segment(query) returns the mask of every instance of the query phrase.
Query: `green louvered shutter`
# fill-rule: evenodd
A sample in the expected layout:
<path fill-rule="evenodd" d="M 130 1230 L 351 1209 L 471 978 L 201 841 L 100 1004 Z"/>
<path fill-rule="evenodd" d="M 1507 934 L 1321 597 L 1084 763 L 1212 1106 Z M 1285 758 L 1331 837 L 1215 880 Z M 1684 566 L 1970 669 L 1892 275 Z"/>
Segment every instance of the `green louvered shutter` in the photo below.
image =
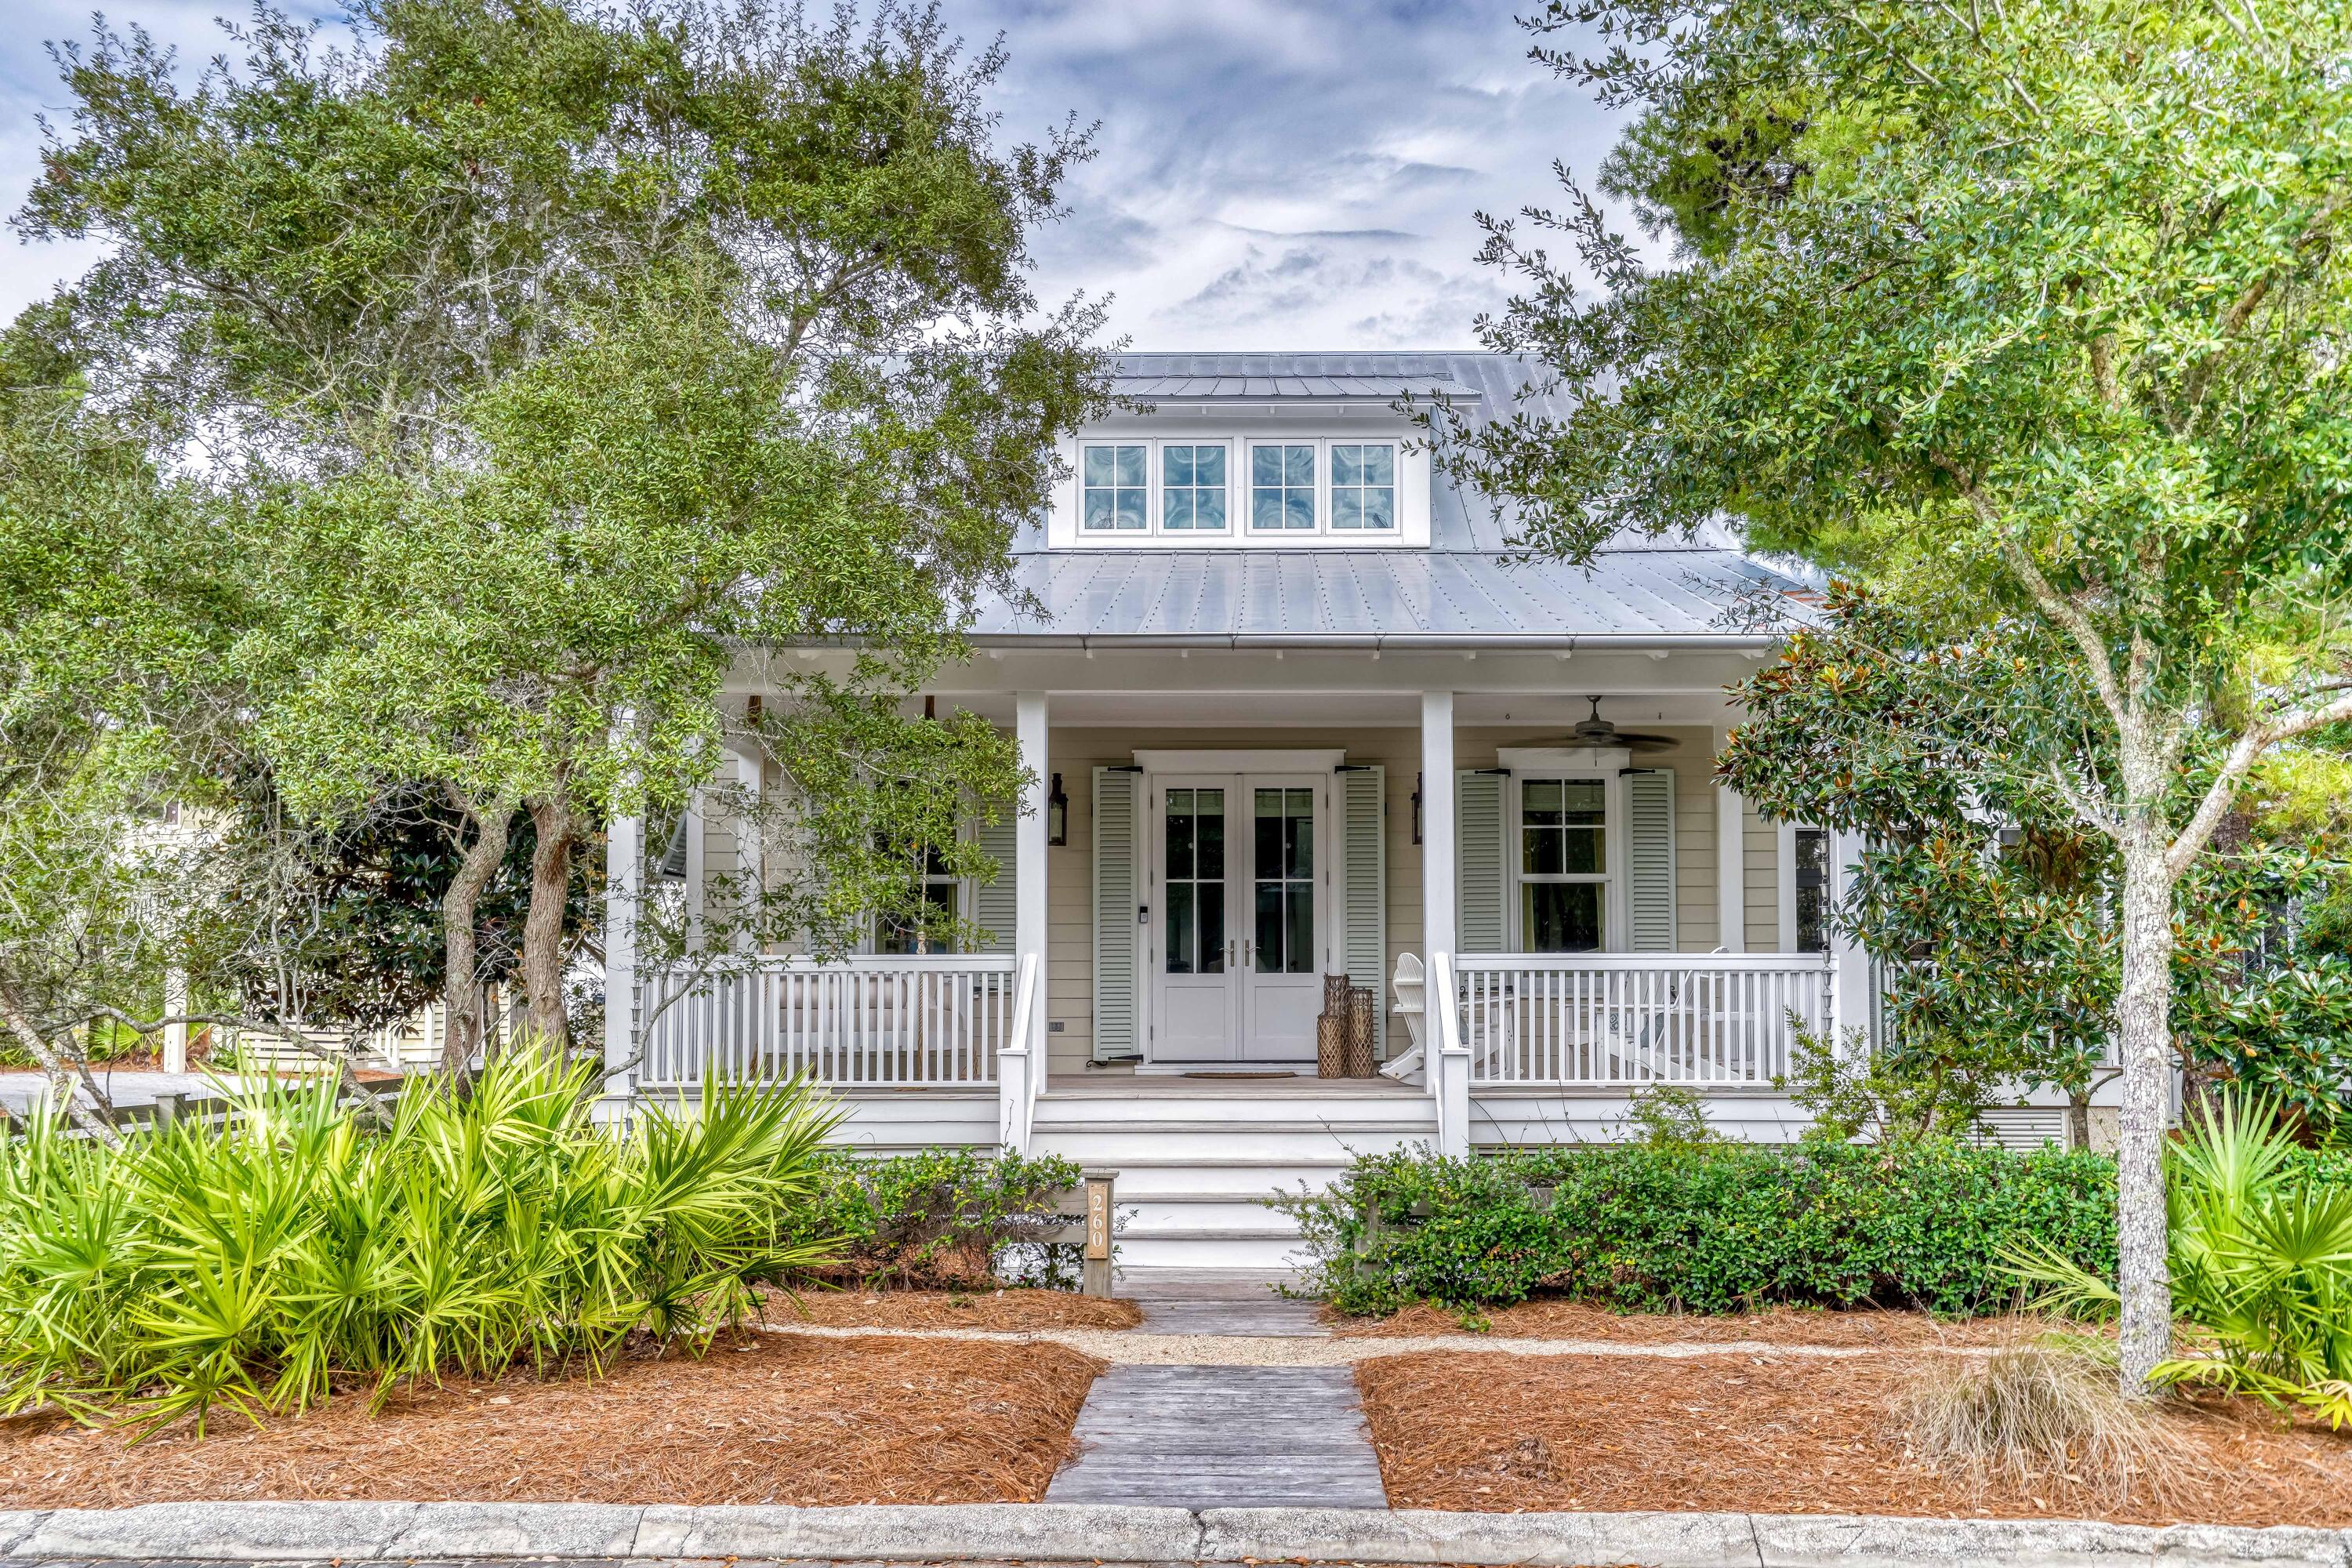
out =
<path fill-rule="evenodd" d="M 1386 946 L 1385 900 L 1384 768 L 1375 765 L 1341 773 L 1343 844 L 1342 865 L 1346 970 L 1352 986 L 1370 987 L 1373 995 L 1378 1055 L 1385 1057 L 1386 1011 L 1384 990 Z"/>
<path fill-rule="evenodd" d="M 1630 948 L 1638 952 L 1673 952 L 1677 947 L 1674 820 L 1675 776 L 1671 770 L 1659 769 L 1632 773 L 1626 777 L 1628 828 Z"/>
<path fill-rule="evenodd" d="M 1009 953 L 1014 952 L 1017 914 L 1017 858 L 1018 818 L 1013 807 L 1007 807 L 1000 820 L 979 826 L 976 836 L 979 847 L 997 863 L 995 876 L 981 884 L 976 890 L 972 919 L 988 932 L 978 951 L 993 953 Z"/>
<path fill-rule="evenodd" d="M 1456 926 L 1459 952 L 1493 954 L 1506 950 L 1507 882 L 1503 826 L 1506 776 L 1498 773 L 1463 770 L 1456 774 Z"/>
<path fill-rule="evenodd" d="M 1093 772 L 1093 1059 L 1097 1062 L 1130 1061 L 1139 1058 L 1138 1026 L 1139 981 L 1136 931 L 1139 897 L 1137 885 L 1139 775 L 1133 772 L 1097 766 Z"/>

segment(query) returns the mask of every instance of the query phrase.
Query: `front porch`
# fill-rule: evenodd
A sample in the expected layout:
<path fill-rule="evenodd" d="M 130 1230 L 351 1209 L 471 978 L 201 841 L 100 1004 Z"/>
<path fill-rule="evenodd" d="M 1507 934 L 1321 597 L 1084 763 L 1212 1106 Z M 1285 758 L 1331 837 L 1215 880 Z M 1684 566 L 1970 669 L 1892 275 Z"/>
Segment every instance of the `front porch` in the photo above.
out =
<path fill-rule="evenodd" d="M 637 1063 L 616 1094 L 690 1095 L 713 1078 L 808 1076 L 846 1098 L 850 1140 L 880 1149 L 929 1141 L 1041 1149 L 1066 1095 L 1159 1109 L 1178 1100 L 1221 1111 L 1229 1153 L 1247 1136 L 1243 1106 L 1374 1098 L 1439 1150 L 1613 1136 L 1631 1095 L 1650 1085 L 1685 1085 L 1720 1103 L 1726 1131 L 1780 1139 L 1799 1125 L 1772 1081 L 1789 1069 L 1794 1026 L 1834 1032 L 1867 1022 L 1867 968 L 1827 940 L 1820 916 L 1855 847 L 1766 822 L 1712 780 L 1713 753 L 1736 715 L 1720 693 L 1751 661 L 1743 647 L 1655 654 L 1626 648 L 1576 655 L 1576 696 L 1560 649 L 1462 655 L 1373 650 L 1085 652 L 1006 648 L 950 673 L 932 698 L 990 716 L 1015 737 L 1034 783 L 1021 812 L 992 830 L 996 879 L 942 891 L 990 928 L 987 951 L 950 954 L 861 953 L 825 963 L 784 952 L 711 954 L 677 971 L 637 973 L 608 1031 L 609 1060 Z M 1386 1078 L 1368 1087 L 1316 1079 L 1315 1030 L 1326 974 L 1374 992 Z M 687 826 L 684 898 L 695 908 L 701 868 L 747 852 L 713 802 Z M 616 910 L 644 863 L 635 847 L 615 858 Z M 758 789 L 784 787 L 745 758 L 730 776 Z M 1410 996 L 1416 968 L 1428 981 L 1425 1012 Z"/>

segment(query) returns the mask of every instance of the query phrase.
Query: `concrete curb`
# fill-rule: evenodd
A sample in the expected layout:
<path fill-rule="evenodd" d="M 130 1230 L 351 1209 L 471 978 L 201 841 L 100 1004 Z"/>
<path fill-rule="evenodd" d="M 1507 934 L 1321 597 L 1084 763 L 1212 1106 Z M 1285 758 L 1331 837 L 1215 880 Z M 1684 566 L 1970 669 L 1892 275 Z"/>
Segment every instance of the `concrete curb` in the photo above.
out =
<path fill-rule="evenodd" d="M 2352 1568 L 2352 1531 L 2208 1526 L 2139 1527 L 2070 1521 L 1690 1513 L 1477 1513 L 1279 1508 L 1212 1510 L 1057 1504 L 835 1507 L 688 1507 L 583 1504 L 196 1502 L 111 1510 L 0 1513 L 0 1561 L 162 1559 L 183 1562 L 394 1561 L 448 1558 L 957 1560 L 1157 1563 L 1283 1559 L 1391 1564 L 1486 1563 L 1560 1568 L 1596 1563 L 1644 1564 L 1644 1568 Z"/>

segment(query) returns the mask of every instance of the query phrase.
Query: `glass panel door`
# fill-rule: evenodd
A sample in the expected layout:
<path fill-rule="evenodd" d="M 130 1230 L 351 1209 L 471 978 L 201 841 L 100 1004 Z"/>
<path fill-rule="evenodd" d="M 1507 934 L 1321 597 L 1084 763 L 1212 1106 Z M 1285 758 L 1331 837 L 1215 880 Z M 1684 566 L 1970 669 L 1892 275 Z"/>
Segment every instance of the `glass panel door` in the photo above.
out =
<path fill-rule="evenodd" d="M 1148 1060 L 1176 1062 L 1228 1060 L 1236 1054 L 1238 935 L 1230 929 L 1228 882 L 1246 875 L 1235 862 L 1245 845 L 1232 845 L 1226 824 L 1234 780 L 1212 777 L 1170 778 L 1159 784 L 1153 821 L 1156 855 L 1155 917 L 1149 933 L 1153 992 Z"/>
<path fill-rule="evenodd" d="M 1315 973 L 1314 908 L 1315 831 L 1314 791 L 1306 787 L 1262 787 L 1255 788 L 1253 873 L 1255 898 L 1254 969 L 1259 974 Z"/>
<path fill-rule="evenodd" d="M 1328 781 L 1309 776 L 1275 775 L 1244 778 L 1250 819 L 1248 879 L 1251 902 L 1244 963 L 1241 1055 L 1247 1060 L 1311 1068 L 1316 1057 L 1315 1030 L 1322 996 L 1322 973 L 1328 963 L 1325 864 L 1329 847 L 1322 840 Z"/>

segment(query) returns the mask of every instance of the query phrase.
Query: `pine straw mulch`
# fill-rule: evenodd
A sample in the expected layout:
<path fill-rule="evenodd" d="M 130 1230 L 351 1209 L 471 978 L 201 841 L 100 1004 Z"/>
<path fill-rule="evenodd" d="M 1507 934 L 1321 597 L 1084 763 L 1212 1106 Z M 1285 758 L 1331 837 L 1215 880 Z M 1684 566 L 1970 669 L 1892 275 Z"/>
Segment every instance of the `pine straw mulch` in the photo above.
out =
<path fill-rule="evenodd" d="M 1735 1353 L 1642 1363 L 1574 1356 L 1531 1358 L 1428 1352 L 1360 1363 L 1358 1382 L 1391 1507 L 1484 1510 L 1711 1510 L 1965 1517 L 2084 1518 L 2119 1521 L 2352 1526 L 2352 1439 L 2305 1420 L 2289 1424 L 2256 1404 L 2205 1400 L 2169 1417 L 2209 1460 L 2178 1476 L 2168 1498 L 2108 1504 L 2090 1484 L 1973 1487 L 1910 1458 L 1890 1410 L 1918 1359 L 1904 1356 L 1816 1360 Z"/>
<path fill-rule="evenodd" d="M 752 1333 L 716 1344 L 703 1361 L 633 1352 L 602 1377 L 509 1375 L 401 1391 L 381 1416 L 369 1416 L 359 1394 L 258 1429 L 233 1412 L 216 1412 L 203 1440 L 182 1426 L 132 1447 L 119 1431 L 80 1429 L 55 1419 L 0 1421 L 0 1508 L 99 1507 L 192 1500 L 319 1500 L 832 1504 L 1037 1500 L 1066 1455 L 1076 1414 L 1101 1363 L 1055 1345 L 877 1338 L 839 1341 Z"/>
<path fill-rule="evenodd" d="M 1964 1321 L 1939 1320 L 1925 1312 L 1869 1308 L 1832 1310 L 1779 1306 L 1757 1312 L 1730 1315 L 1619 1313 L 1589 1302 L 1559 1298 L 1540 1298 L 1484 1310 L 1487 1328 L 1465 1330 L 1459 1315 L 1433 1305 L 1415 1304 L 1382 1319 L 1349 1318 L 1326 1307 L 1323 1318 L 1341 1337 L 1389 1337 L 1480 1333 L 1492 1337 L 1565 1339 L 1651 1344 L 1744 1342 L 1847 1348 L 1904 1348 L 1932 1345 L 1979 1348 L 2005 1344 L 2049 1331 L 2047 1319 L 2008 1316 Z"/>
<path fill-rule="evenodd" d="M 769 1320 L 781 1326 L 806 1323 L 819 1326 L 930 1330 L 951 1329 L 1005 1331 L 1044 1329 L 1131 1330 L 1142 1321 L 1139 1308 L 1127 1300 L 1087 1297 L 1069 1291 L 1025 1289 L 870 1289 L 803 1284 L 793 1293 L 765 1291 Z"/>

